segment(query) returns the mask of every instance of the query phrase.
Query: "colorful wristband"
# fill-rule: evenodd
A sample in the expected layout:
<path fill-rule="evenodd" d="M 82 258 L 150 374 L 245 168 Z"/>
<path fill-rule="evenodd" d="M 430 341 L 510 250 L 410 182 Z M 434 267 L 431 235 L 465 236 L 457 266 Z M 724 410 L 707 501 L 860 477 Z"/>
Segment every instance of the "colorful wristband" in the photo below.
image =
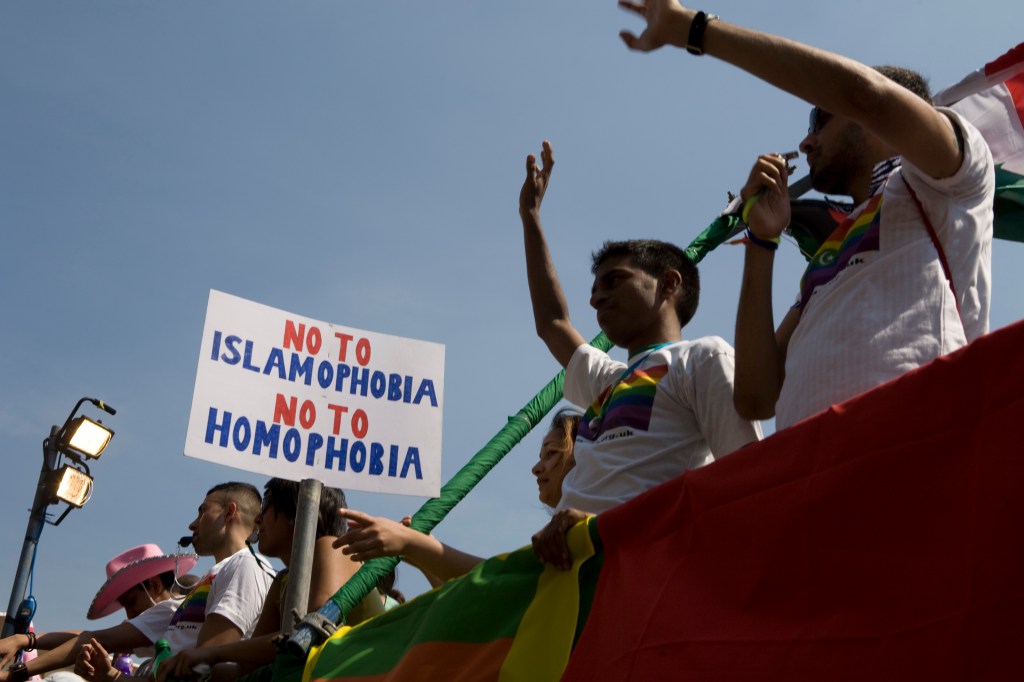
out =
<path fill-rule="evenodd" d="M 745 236 L 748 242 L 766 250 L 773 251 L 777 250 L 781 241 L 778 237 L 770 239 L 766 239 L 758 237 L 748 228 L 746 229 Z"/>
<path fill-rule="evenodd" d="M 744 202 L 741 215 L 742 223 L 749 225 L 749 214 L 755 204 L 757 203 L 761 196 L 762 192 L 759 192 Z"/>

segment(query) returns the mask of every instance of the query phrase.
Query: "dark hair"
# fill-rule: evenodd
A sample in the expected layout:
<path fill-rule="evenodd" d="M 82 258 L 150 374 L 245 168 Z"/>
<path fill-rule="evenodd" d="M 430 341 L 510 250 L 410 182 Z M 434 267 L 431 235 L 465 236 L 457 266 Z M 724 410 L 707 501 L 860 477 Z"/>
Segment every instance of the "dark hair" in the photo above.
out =
<path fill-rule="evenodd" d="M 344 532 L 344 522 L 338 513 L 338 508 L 347 506 L 344 493 L 340 489 L 324 486 L 321 490 L 316 533 L 316 537 L 337 536 Z M 297 482 L 279 478 L 272 478 L 264 486 L 268 506 L 291 521 L 296 519 L 300 484 Z"/>
<path fill-rule="evenodd" d="M 643 240 L 606 241 L 598 251 L 592 254 L 592 274 L 596 274 L 598 267 L 611 257 L 628 256 L 633 265 L 650 275 L 657 278 L 669 270 L 679 271 L 682 278 L 681 292 L 676 304 L 676 311 L 681 328 L 689 323 L 698 308 L 700 290 L 699 273 L 696 265 L 687 257 L 682 249 L 668 242 L 647 239 Z"/>
<path fill-rule="evenodd" d="M 165 590 L 170 590 L 175 582 L 175 575 L 173 570 L 164 572 L 138 583 L 135 587 L 142 589 L 148 593 L 148 589 L 146 587 L 146 583 L 154 578 L 159 580 Z M 122 595 L 127 594 L 129 590 L 126 590 Z"/>
<path fill-rule="evenodd" d="M 894 82 L 909 90 L 930 104 L 933 104 L 928 83 L 926 79 L 919 73 L 907 68 L 888 65 L 874 66 L 875 70 Z"/>
<path fill-rule="evenodd" d="M 404 594 L 395 588 L 396 580 L 396 569 L 392 568 L 390 572 L 381 577 L 378 581 L 377 586 L 378 591 L 382 594 L 391 597 L 401 604 L 406 601 Z"/>
<path fill-rule="evenodd" d="M 159 578 L 165 589 L 169 589 L 174 585 L 175 581 L 175 575 L 173 570 L 161 573 L 157 577 Z"/>
<path fill-rule="evenodd" d="M 261 511 L 262 497 L 257 488 L 249 483 L 237 482 L 226 482 L 214 486 L 207 492 L 207 496 L 217 493 L 223 493 L 225 502 L 234 502 L 241 513 L 245 522 L 250 526 L 255 526 L 255 516 Z"/>

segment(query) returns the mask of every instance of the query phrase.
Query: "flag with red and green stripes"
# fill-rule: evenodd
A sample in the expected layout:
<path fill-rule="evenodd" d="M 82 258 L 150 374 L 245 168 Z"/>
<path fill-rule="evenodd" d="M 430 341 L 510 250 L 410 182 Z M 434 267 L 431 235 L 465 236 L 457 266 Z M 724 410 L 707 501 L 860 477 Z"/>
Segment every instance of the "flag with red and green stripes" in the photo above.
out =
<path fill-rule="evenodd" d="M 451 581 L 395 609 L 355 627 L 342 627 L 320 647 L 314 648 L 307 660 L 303 682 L 342 681 L 376 682 L 386 680 L 494 680 L 503 682 L 557 680 L 566 666 L 581 621 L 580 614 L 587 612 L 597 576 L 595 550 L 587 522 L 582 522 L 569 532 L 570 549 L 575 560 L 569 572 L 541 565 L 530 546 L 486 560 L 461 579 Z"/>
<path fill-rule="evenodd" d="M 996 178 L 995 215 L 994 234 L 998 238 L 1024 242 L 1024 42 L 957 83 L 937 93 L 934 98 L 936 104 L 950 106 L 978 128 L 988 143 L 997 167 Z"/>
<path fill-rule="evenodd" d="M 368 622 L 337 633 L 307 659 L 304 682 L 498 681 L 563 682 L 678 680 L 693 682 L 784 680 L 1004 680 L 1024 677 L 1020 644 L 1024 603 L 1024 544 L 1018 541 L 1024 518 L 1024 471 L 1016 426 L 1024 415 L 1024 326 L 1022 322 L 981 337 L 969 346 L 663 485 L 573 528 L 570 539 L 576 562 L 571 572 L 542 567 L 528 548 L 487 560 L 468 574 Z M 275 670 L 274 680 L 294 679 Z"/>

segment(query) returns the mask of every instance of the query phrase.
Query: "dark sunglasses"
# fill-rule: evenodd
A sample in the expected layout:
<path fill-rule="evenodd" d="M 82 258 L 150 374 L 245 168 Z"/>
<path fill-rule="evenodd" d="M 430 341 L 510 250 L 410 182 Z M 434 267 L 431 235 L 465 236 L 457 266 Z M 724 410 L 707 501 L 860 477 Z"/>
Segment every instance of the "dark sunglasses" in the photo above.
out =
<path fill-rule="evenodd" d="M 823 110 L 818 107 L 814 107 L 810 112 L 808 134 L 816 134 L 830 121 L 833 115 Z"/>

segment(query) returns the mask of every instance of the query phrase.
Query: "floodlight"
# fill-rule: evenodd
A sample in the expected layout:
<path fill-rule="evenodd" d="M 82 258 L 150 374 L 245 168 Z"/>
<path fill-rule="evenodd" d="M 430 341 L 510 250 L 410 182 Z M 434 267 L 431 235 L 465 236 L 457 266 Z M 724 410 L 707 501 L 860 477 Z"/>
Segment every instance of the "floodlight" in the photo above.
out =
<path fill-rule="evenodd" d="M 84 416 L 79 416 L 67 424 L 60 437 L 60 449 L 65 452 L 71 452 L 93 458 L 98 458 L 102 453 L 113 435 L 112 431 L 108 429 L 99 422 L 94 421 Z"/>
<path fill-rule="evenodd" d="M 90 498 L 93 490 L 93 480 L 88 474 L 68 465 L 64 465 L 55 475 L 56 484 L 54 494 L 56 498 L 77 508 L 81 508 Z"/>
<path fill-rule="evenodd" d="M 50 428 L 49 436 L 43 440 L 43 460 L 15 577 L 6 616 L 3 620 L 1 637 L 6 638 L 14 634 L 20 623 L 12 614 L 29 600 L 34 601 L 30 593 L 26 599 L 40 537 L 45 524 L 59 526 L 73 509 L 82 507 L 91 497 L 94 483 L 86 459 L 100 457 L 113 435 L 113 431 L 103 425 L 100 421 L 77 415 L 80 407 L 87 402 L 111 415 L 117 411 L 102 401 L 94 398 L 84 397 L 77 402 L 61 428 L 55 425 Z M 63 502 L 67 506 L 56 520 L 50 520 L 47 507 Z M 61 464 L 64 457 L 73 464 Z"/>

